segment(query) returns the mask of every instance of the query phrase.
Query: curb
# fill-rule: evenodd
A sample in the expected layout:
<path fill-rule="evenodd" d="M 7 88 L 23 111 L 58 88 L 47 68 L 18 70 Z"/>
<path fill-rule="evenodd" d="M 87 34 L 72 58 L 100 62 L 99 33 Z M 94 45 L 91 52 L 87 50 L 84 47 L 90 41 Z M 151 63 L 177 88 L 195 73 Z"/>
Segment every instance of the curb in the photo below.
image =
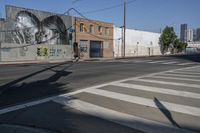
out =
<path fill-rule="evenodd" d="M 46 62 L 42 61 L 25 61 L 11 62 L 0 62 L 0 66 L 7 66 L 22 65 L 27 65 L 31 64 L 29 65 L 34 64 L 53 64 L 68 63 L 73 62 L 73 60 L 70 60 L 66 61 L 50 61 Z"/>
<path fill-rule="evenodd" d="M 185 56 L 196 55 L 200 55 L 200 53 L 197 53 L 193 54 L 180 54 L 166 55 L 162 55 L 146 56 L 140 56 L 130 57 L 126 57 L 110 58 L 96 58 L 84 59 L 80 59 L 77 61 L 73 59 L 69 60 L 61 61 L 62 60 L 54 61 L 24 61 L 8 62 L 0 62 L 0 66 L 15 65 L 21 65 L 36 64 L 56 64 L 60 63 L 75 62 L 80 62 L 95 61 L 102 61 L 115 60 L 130 59 L 146 58 L 163 57 L 180 57 Z"/>

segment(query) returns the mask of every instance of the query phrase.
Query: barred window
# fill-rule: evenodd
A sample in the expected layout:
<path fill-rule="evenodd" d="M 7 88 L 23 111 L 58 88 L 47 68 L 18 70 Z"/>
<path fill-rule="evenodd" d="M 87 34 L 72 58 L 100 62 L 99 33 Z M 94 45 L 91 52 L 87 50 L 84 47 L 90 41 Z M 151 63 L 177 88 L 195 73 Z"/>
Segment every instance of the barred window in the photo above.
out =
<path fill-rule="evenodd" d="M 80 25 L 80 32 L 84 32 L 84 24 L 82 22 Z"/>

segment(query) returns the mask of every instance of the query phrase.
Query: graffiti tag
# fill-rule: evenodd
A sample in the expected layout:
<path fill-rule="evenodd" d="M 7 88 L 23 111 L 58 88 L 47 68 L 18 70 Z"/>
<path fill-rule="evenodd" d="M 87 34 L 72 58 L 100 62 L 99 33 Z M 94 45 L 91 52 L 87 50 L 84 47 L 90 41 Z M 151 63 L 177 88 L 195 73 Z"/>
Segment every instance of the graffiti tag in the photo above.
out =
<path fill-rule="evenodd" d="M 58 49 L 53 48 L 49 49 L 49 56 L 57 56 L 61 55 L 62 51 L 62 49 Z"/>

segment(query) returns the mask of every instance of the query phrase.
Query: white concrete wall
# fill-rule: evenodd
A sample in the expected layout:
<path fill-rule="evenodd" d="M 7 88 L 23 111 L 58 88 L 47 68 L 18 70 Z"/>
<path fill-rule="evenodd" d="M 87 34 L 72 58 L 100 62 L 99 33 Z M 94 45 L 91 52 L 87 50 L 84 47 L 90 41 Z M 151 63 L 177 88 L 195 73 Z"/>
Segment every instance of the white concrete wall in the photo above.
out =
<path fill-rule="evenodd" d="M 126 40 L 125 49 L 126 57 L 142 56 L 146 56 L 161 55 L 159 43 L 158 45 L 159 39 L 159 38 L 161 34 L 157 33 L 148 32 L 144 31 L 135 30 L 131 29 L 126 29 Z M 114 27 L 114 57 L 121 57 L 122 55 L 122 37 L 123 39 L 122 33 L 122 29 L 117 27 Z"/>
<path fill-rule="evenodd" d="M 73 56 L 72 47 L 71 45 L 55 45 L 41 44 L 35 45 L 19 44 L 1 43 L 0 50 L 0 61 L 5 62 L 26 61 L 38 61 L 42 62 L 55 61 L 67 61 L 72 60 Z M 47 51 L 47 54 L 45 55 L 41 52 L 43 54 L 39 55 L 38 53 L 38 49 L 44 50 L 45 47 Z"/>
<path fill-rule="evenodd" d="M 193 54 L 200 53 L 200 42 L 188 42 L 188 45 L 186 49 L 186 53 L 189 54 Z"/>
<path fill-rule="evenodd" d="M 188 42 L 188 46 L 186 47 L 189 47 L 200 48 L 200 42 Z"/>

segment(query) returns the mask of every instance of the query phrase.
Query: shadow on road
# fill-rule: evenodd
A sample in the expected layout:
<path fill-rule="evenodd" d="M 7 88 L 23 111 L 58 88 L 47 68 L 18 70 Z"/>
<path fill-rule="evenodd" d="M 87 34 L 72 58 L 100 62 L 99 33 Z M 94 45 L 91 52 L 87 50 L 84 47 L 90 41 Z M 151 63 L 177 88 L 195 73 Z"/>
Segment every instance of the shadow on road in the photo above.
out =
<path fill-rule="evenodd" d="M 8 83 L 0 87 L 0 107 L 6 106 L 18 103 L 19 102 L 24 102 L 32 99 L 43 98 L 43 97 L 55 94 L 58 94 L 69 91 L 69 90 L 64 89 L 66 84 L 64 84 L 57 82 L 61 77 L 65 77 L 72 73 L 72 72 L 67 71 L 65 70 L 73 66 L 73 63 L 69 64 L 60 70 L 56 70 L 56 68 L 67 64 L 62 63 L 62 64 L 55 65 L 51 67 L 46 68 L 28 75 L 15 80 Z M 48 70 L 52 71 L 56 74 L 54 74 L 47 78 L 41 80 L 39 79 L 35 81 L 27 82 L 21 82 L 36 75 L 44 72 Z"/>
<path fill-rule="evenodd" d="M 11 112 L 0 116 L 0 124 L 4 125 L 19 126 L 30 128 L 40 129 L 57 133 L 145 133 L 143 132 L 138 130 L 123 126 L 119 124 L 108 121 L 82 112 L 61 104 L 51 101 L 46 103 L 45 103 L 24 109 L 15 111 L 16 112 Z M 68 103 L 68 100 L 65 100 L 66 104 Z M 7 130 L 1 130 L 3 132 Z M 69 99 L 72 100 L 74 99 Z"/>
<path fill-rule="evenodd" d="M 158 99 L 154 97 L 154 100 L 155 104 L 159 109 L 165 116 L 172 124 L 172 125 L 177 127 L 180 128 L 181 128 L 178 124 L 177 122 L 176 124 L 176 122 L 173 118 L 170 112 Z"/>
<path fill-rule="evenodd" d="M 189 55 L 175 55 L 171 57 L 174 57 L 186 60 L 195 62 L 200 63 L 200 54 L 193 54 Z"/>

